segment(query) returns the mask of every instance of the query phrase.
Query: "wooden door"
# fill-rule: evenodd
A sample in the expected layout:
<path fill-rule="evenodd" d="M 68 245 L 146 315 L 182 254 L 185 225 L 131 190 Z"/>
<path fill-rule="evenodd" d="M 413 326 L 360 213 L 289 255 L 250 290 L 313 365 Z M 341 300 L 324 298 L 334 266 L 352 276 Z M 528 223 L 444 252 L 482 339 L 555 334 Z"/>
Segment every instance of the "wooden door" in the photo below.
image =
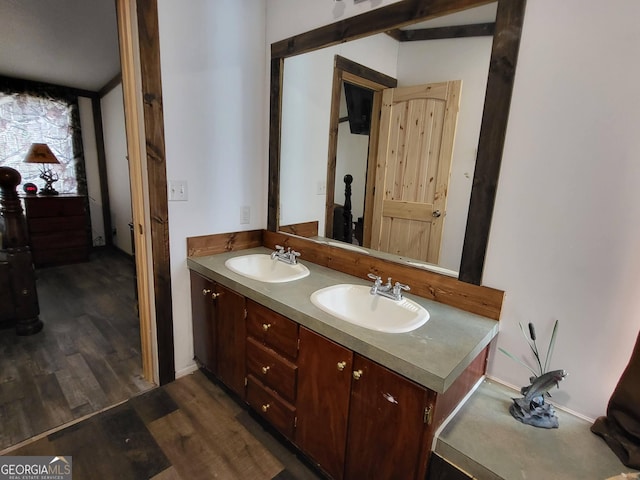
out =
<path fill-rule="evenodd" d="M 424 85 L 387 89 L 383 93 L 372 224 L 371 248 L 432 263 L 438 263 L 443 226 L 446 213 L 446 202 L 462 81 L 451 81 Z"/>
<path fill-rule="evenodd" d="M 245 398 L 245 388 L 246 362 L 245 358 L 246 344 L 246 312 L 245 297 L 216 283 L 216 298 L 215 319 L 217 326 L 217 370 L 220 380 L 243 399 Z"/>
<path fill-rule="evenodd" d="M 215 286 L 211 281 L 190 270 L 191 284 L 192 318 L 194 346 L 194 357 L 204 368 L 213 373 L 217 373 L 215 331 L 214 333 L 213 312 L 213 300 L 212 295 L 215 291 Z"/>
<path fill-rule="evenodd" d="M 300 346 L 298 361 L 298 385 L 297 400 L 298 418 L 296 430 L 296 442 L 300 449 L 320 465 L 333 479 L 342 479 L 343 475 L 346 443 L 353 352 L 313 332 L 301 327 L 299 336 Z"/>
<path fill-rule="evenodd" d="M 435 400 L 435 393 L 422 387 L 375 363 L 356 354 L 353 363 L 354 379 L 352 383 L 345 471 L 345 478 L 349 480 L 372 479 L 386 480 L 401 479 L 406 480 L 423 479 L 426 473 L 426 461 L 431 445 L 425 445 L 428 431 L 428 413 Z"/>

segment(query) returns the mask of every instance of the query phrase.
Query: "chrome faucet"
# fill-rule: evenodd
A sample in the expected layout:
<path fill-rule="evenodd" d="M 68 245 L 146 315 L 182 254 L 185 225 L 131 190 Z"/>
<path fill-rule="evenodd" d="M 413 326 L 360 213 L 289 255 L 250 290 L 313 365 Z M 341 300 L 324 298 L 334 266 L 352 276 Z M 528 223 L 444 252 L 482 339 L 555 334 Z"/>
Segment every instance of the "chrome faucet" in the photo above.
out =
<path fill-rule="evenodd" d="M 381 277 L 371 273 L 367 276 L 375 281 L 370 290 L 371 295 L 378 295 L 398 301 L 403 299 L 402 291 L 410 291 L 410 286 L 397 282 L 392 285 L 391 278 L 388 276 L 387 283 L 383 285 Z"/>
<path fill-rule="evenodd" d="M 276 259 L 285 263 L 293 265 L 297 264 L 297 259 L 300 255 L 300 253 L 292 250 L 289 246 L 285 252 L 284 246 L 276 245 L 276 251 L 272 252 L 271 259 Z"/>

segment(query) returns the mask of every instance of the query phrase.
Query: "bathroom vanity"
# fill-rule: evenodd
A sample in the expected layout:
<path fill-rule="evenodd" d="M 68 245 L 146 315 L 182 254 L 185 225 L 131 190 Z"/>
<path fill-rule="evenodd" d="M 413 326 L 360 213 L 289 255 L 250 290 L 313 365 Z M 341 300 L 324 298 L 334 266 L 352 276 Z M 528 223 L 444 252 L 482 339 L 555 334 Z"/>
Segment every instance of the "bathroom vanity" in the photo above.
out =
<path fill-rule="evenodd" d="M 384 478 L 425 479 L 435 432 L 484 374 L 488 345 L 499 329 L 495 320 L 413 295 L 406 296 L 429 310 L 430 318 L 423 326 L 406 333 L 383 333 L 348 323 L 324 312 L 310 301 L 311 294 L 319 289 L 338 284 L 372 284 L 368 279 L 353 276 L 306 260 L 304 250 L 299 260 L 311 271 L 307 277 L 284 283 L 267 283 L 245 277 L 224 266 L 228 258 L 259 253 L 268 254 L 273 251 L 263 246 L 225 253 L 189 257 L 193 311 L 194 353 L 199 365 L 210 372 L 242 402 L 261 416 L 332 479 Z"/>

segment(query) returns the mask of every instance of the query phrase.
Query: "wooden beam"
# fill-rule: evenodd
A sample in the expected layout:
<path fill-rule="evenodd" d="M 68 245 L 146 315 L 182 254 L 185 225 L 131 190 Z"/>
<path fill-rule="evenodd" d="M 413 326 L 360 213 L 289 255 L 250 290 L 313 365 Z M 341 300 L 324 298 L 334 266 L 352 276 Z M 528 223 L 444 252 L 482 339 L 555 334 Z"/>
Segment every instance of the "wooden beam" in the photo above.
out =
<path fill-rule="evenodd" d="M 272 44 L 271 52 L 272 58 L 283 58 L 356 39 L 376 33 L 380 33 L 399 26 L 413 23 L 418 20 L 422 21 L 474 7 L 490 3 L 490 0 L 457 0 L 453 2 L 449 0 L 405 0 L 349 18 L 340 21 Z"/>
<path fill-rule="evenodd" d="M 122 75 L 120 72 L 115 76 L 100 89 L 98 93 L 100 98 L 104 97 L 106 95 L 117 86 L 122 83 Z"/>
<path fill-rule="evenodd" d="M 495 23 L 483 23 L 479 24 L 473 24 L 421 29 L 412 29 L 406 30 L 396 29 L 385 32 L 390 36 L 400 42 L 420 41 L 429 40 L 460 38 L 487 36 L 493 36 L 495 27 Z"/>
<path fill-rule="evenodd" d="M 173 381 L 175 377 L 174 345 L 169 245 L 169 233 L 166 167 L 163 121 L 161 73 L 160 68 L 160 48 L 158 22 L 157 0 L 136 0 L 141 70 L 144 124 L 145 128 L 146 159 L 149 193 L 150 234 L 152 247 L 153 279 L 155 290 L 155 302 L 159 379 L 161 385 Z"/>
<path fill-rule="evenodd" d="M 460 269 L 460 280 L 479 285 L 481 281 L 492 216 L 493 212 L 506 132 L 526 3 L 526 0 L 503 0 L 498 2 L 496 22 L 496 33 L 494 37 L 488 77 L 487 87 L 471 195 Z"/>
<path fill-rule="evenodd" d="M 105 147 L 100 98 L 94 97 L 92 100 L 92 107 L 96 144 L 99 179 L 102 209 L 104 234 L 105 245 L 110 246 L 113 244 L 113 239 L 109 192 L 107 171 Z"/>

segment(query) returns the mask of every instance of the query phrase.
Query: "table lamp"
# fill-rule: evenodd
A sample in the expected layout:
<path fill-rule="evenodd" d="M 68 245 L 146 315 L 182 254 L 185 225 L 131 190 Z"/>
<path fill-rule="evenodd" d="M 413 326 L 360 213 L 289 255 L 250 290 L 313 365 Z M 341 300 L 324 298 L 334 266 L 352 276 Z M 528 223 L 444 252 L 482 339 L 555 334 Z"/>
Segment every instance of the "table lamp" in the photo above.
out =
<path fill-rule="evenodd" d="M 41 195 L 58 195 L 58 192 L 53 188 L 52 184 L 59 179 L 58 174 L 56 173 L 49 167 L 47 165 L 60 163 L 47 144 L 39 143 L 33 143 L 30 148 L 25 158 L 24 163 L 33 163 L 40 164 L 40 178 L 45 181 L 45 186 L 40 192 Z"/>

